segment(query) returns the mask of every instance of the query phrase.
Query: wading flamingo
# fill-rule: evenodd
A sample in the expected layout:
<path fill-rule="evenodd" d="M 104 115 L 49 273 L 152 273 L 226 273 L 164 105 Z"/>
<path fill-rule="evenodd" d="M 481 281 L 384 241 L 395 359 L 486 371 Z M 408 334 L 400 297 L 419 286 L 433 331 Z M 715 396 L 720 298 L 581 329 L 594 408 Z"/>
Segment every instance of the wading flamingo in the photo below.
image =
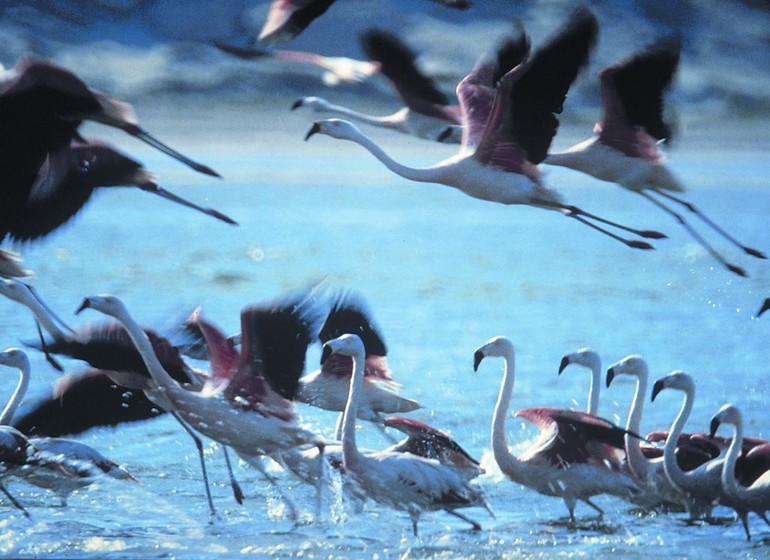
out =
<path fill-rule="evenodd" d="M 465 507 L 481 506 L 492 512 L 480 492 L 471 487 L 457 472 L 435 460 L 423 458 L 412 454 L 385 451 L 372 453 L 363 453 L 356 447 L 355 426 L 359 397 L 363 383 L 366 352 L 362 341 L 356 334 L 345 334 L 324 344 L 324 357 L 336 354 L 346 356 L 353 360 L 354 372 L 351 378 L 347 404 L 344 412 L 342 446 L 342 459 L 345 472 L 358 483 L 368 497 L 381 504 L 408 513 L 412 521 L 414 537 L 418 537 L 418 522 L 422 511 L 444 510 L 472 524 L 476 530 L 480 525 L 454 510 Z"/>
<path fill-rule="evenodd" d="M 620 471 L 620 462 L 624 436 L 629 437 L 628 433 L 607 421 L 581 412 L 544 408 L 529 408 L 516 411 L 515 416 L 524 418 L 536 424 L 541 430 L 541 438 L 520 457 L 514 456 L 509 450 L 505 428 L 506 419 L 511 400 L 515 376 L 515 353 L 513 344 L 506 337 L 498 336 L 491 339 L 474 352 L 474 372 L 485 357 L 502 357 L 504 361 L 503 377 L 492 418 L 491 443 L 495 459 L 502 472 L 511 479 L 542 494 L 562 498 L 568 508 L 570 520 L 574 522 L 574 509 L 578 501 L 582 501 L 601 514 L 602 510 L 590 500 L 598 494 L 612 494 L 628 500 L 640 494 L 642 490 L 633 479 Z"/>
<path fill-rule="evenodd" d="M 743 418 L 739 408 L 727 403 L 711 418 L 710 433 L 713 437 L 721 424 L 732 424 L 734 431 L 732 441 L 727 451 L 721 473 L 721 484 L 729 504 L 736 512 L 741 521 L 748 541 L 751 538 L 748 522 L 748 512 L 754 512 L 770 526 L 766 513 L 770 508 L 770 446 L 766 445 L 755 447 L 747 453 L 741 455 L 743 434 Z M 740 479 L 739 474 L 741 457 L 744 463 Z"/>
<path fill-rule="evenodd" d="M 695 214 L 718 233 L 750 255 L 760 258 L 766 258 L 761 252 L 743 245 L 698 210 L 694 205 L 674 194 L 686 190 L 681 182 L 664 164 L 664 156 L 657 143 L 671 138 L 671 127 L 663 120 L 664 92 L 669 88 L 679 62 L 680 46 L 679 40 L 663 40 L 622 62 L 604 68 L 600 74 L 602 98 L 602 117 L 594 128 L 595 136 L 570 148 L 564 152 L 549 154 L 544 163 L 568 167 L 584 172 L 602 180 L 614 183 L 639 194 L 675 218 L 708 253 L 729 270 L 741 276 L 746 276 L 744 269 L 728 262 L 680 215 L 657 197 L 665 198 L 683 206 Z"/>
<path fill-rule="evenodd" d="M 664 238 L 659 232 L 638 230 L 609 221 L 566 204 L 558 193 L 543 183 L 538 164 L 544 160 L 559 123 L 555 114 L 561 111 L 569 87 L 586 61 L 598 31 L 596 19 L 590 11 L 583 9 L 577 12 L 564 29 L 521 64 L 504 75 L 496 89 L 493 103 L 477 146 L 461 150 L 458 154 L 428 168 L 410 168 L 395 161 L 351 123 L 337 119 L 316 122 L 305 136 L 306 140 L 317 133 L 360 144 L 393 172 L 407 179 L 418 182 L 437 183 L 456 188 L 472 197 L 503 204 L 525 204 L 558 211 L 633 248 L 652 249 L 648 242 L 626 239 L 595 224 L 593 220 L 648 238 Z M 473 104 L 474 99 L 459 92 L 465 123 L 470 128 L 475 125 L 469 121 L 478 118 Z"/>

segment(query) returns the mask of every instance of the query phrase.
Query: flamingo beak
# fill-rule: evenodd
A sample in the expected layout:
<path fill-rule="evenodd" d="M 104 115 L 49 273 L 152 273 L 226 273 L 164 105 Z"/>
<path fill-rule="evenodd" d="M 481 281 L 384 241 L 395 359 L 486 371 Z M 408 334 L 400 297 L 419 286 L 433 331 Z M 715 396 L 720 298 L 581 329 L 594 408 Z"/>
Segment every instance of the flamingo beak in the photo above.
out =
<path fill-rule="evenodd" d="M 474 354 L 474 371 L 478 371 L 478 368 L 481 362 L 484 358 L 485 357 L 484 353 L 480 350 L 477 350 Z"/>
<path fill-rule="evenodd" d="M 320 362 L 322 366 L 329 358 L 332 354 L 333 353 L 332 349 L 329 345 L 325 344 L 323 346 L 321 361 Z"/>
<path fill-rule="evenodd" d="M 81 304 L 77 309 L 75 312 L 76 315 L 81 313 L 82 311 L 91 307 L 91 303 L 89 299 L 90 298 L 84 298 L 84 299 Z"/>
<path fill-rule="evenodd" d="M 616 374 L 614 369 L 610 367 L 607 371 L 606 382 L 606 386 L 609 387 L 613 380 Z"/>
<path fill-rule="evenodd" d="M 320 132 L 320 123 L 315 121 L 305 136 L 304 140 L 308 142 L 309 138 L 315 134 Z"/>
<path fill-rule="evenodd" d="M 715 435 L 720 424 L 720 422 L 718 418 L 712 418 L 710 424 L 709 438 L 714 438 Z"/>
<path fill-rule="evenodd" d="M 656 381 L 653 387 L 651 401 L 653 403 L 656 397 L 665 387 L 664 382 L 663 384 L 662 380 L 657 380 L 659 381 Z"/>
<path fill-rule="evenodd" d="M 293 102 L 292 107 L 291 105 L 291 110 L 295 110 L 303 105 L 303 100 L 300 98 Z"/>
<path fill-rule="evenodd" d="M 558 374 L 561 374 L 566 367 L 570 364 L 570 361 L 568 356 L 564 356 L 561 361 L 559 367 Z"/>

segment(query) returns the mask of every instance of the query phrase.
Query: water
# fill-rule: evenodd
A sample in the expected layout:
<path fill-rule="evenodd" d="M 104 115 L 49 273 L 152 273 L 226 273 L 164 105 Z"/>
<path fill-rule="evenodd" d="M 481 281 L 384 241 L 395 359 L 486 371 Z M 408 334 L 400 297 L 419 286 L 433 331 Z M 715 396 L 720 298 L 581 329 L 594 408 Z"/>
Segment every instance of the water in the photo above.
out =
<path fill-rule="evenodd" d="M 568 526 L 563 502 L 537 494 L 505 479 L 494 467 L 489 450 L 489 422 L 501 375 L 501 362 L 489 358 L 473 373 L 472 352 L 493 335 L 508 335 L 517 347 L 517 381 L 511 409 L 532 405 L 584 408 L 589 375 L 576 367 L 557 377 L 560 356 L 586 344 L 601 352 L 605 366 L 631 352 L 646 356 L 653 379 L 680 368 L 696 377 L 698 395 L 688 429 L 705 430 L 712 414 L 728 399 L 742 407 L 751 434 L 768 437 L 765 388 L 768 321 L 752 317 L 770 291 L 767 263 L 741 256 L 717 239 L 716 245 L 750 273 L 742 280 L 722 269 L 669 218 L 638 197 L 566 170 L 548 169 L 548 180 L 577 205 L 618 220 L 668 233 L 653 252 L 633 251 L 557 214 L 527 207 L 505 207 L 474 200 L 443 186 L 414 185 L 393 176 L 358 147 L 320 136 L 301 142 L 311 117 L 265 106 L 212 110 L 202 120 L 191 121 L 184 101 L 170 108 L 139 107 L 144 125 L 161 139 L 223 173 L 225 181 L 199 176 L 134 141 L 94 126 L 86 132 L 110 139 L 159 174 L 165 187 L 234 217 L 241 225 L 234 228 L 143 193 L 120 189 L 99 194 L 70 226 L 39 244 L 23 247 L 27 266 L 37 271 L 32 283 L 55 310 L 72 323 L 98 318 L 94 312 L 76 318 L 71 314 L 84 296 L 107 291 L 121 297 L 139 321 L 163 330 L 196 306 L 228 332 L 237 331 L 240 307 L 316 281 L 357 290 L 369 301 L 389 345 L 389 363 L 407 395 L 426 405 L 413 416 L 448 431 L 490 471 L 476 481 L 497 514 L 493 520 L 482 510 L 466 510 L 485 529 L 477 534 L 444 513 L 425 513 L 415 541 L 407 515 L 369 504 L 361 515 L 342 511 L 337 503 L 327 503 L 316 519 L 314 491 L 276 469 L 272 471 L 301 510 L 304 523 L 294 529 L 275 494 L 251 467 L 239 464 L 235 471 L 247 495 L 242 507 L 232 499 L 220 450 L 207 447 L 214 498 L 221 517 L 210 526 L 194 447 L 170 418 L 90 431 L 78 437 L 124 465 L 143 483 L 139 485 L 106 480 L 72 496 L 64 509 L 55 497 L 16 481 L 8 486 L 33 514 L 30 521 L 1 505 L 0 555 L 14 557 L 119 557 L 490 558 L 640 558 L 649 556 L 754 558 L 767 556 L 768 529 L 752 516 L 753 542 L 746 543 L 740 523 L 688 526 L 683 515 L 640 515 L 613 497 L 596 497 L 607 516 L 598 522 L 584 505 L 577 508 L 578 525 Z M 766 124 L 748 123 L 746 128 L 708 130 L 696 127 L 669 157 L 671 166 L 691 188 L 690 199 L 741 239 L 769 252 L 766 215 L 770 212 Z M 414 165 L 427 165 L 453 153 L 453 149 L 384 132 L 371 133 L 397 158 Z M 5 300 L 0 301 L 0 345 L 7 347 L 36 336 L 29 312 Z M 665 392 L 646 408 L 641 431 L 668 428 L 681 396 Z M 621 378 L 603 393 L 600 414 L 624 423 L 633 387 Z M 33 354 L 33 378 L 28 403 L 47 392 L 58 376 L 39 355 Z M 309 427 L 331 436 L 336 416 L 300 405 L 299 412 Z M 536 433 L 517 419 L 508 418 L 509 444 L 520 453 Z M 373 428 L 361 427 L 361 444 L 376 448 L 386 445 Z M 556 148 L 580 137 L 586 128 L 563 125 Z M 9 370 L 0 377 L 0 394 L 10 394 L 17 377 Z M 312 347 L 308 367 L 315 369 L 321 350 Z M 732 517 L 731 511 L 716 509 L 718 517 Z M 70 372 L 82 366 L 64 362 Z"/>

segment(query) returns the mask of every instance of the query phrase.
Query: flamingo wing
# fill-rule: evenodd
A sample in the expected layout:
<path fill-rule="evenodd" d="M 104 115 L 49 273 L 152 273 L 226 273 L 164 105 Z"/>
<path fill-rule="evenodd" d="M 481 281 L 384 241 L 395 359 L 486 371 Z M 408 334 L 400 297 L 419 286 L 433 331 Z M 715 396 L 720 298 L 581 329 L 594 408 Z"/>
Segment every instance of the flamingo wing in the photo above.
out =
<path fill-rule="evenodd" d="M 221 386 L 225 383 L 230 381 L 240 356 L 233 341 L 226 336 L 218 327 L 203 317 L 199 309 L 195 310 L 190 318 L 192 322 L 200 331 L 205 341 L 207 348 L 207 353 L 210 363 L 210 377 L 207 381 L 207 385 L 214 388 Z"/>
<path fill-rule="evenodd" d="M 408 435 L 408 439 L 393 450 L 405 452 L 428 458 L 440 459 L 446 456 L 454 457 L 451 462 L 457 464 L 465 464 L 469 462 L 473 465 L 478 466 L 479 462 L 471 456 L 454 440 L 446 433 L 420 421 L 415 419 L 397 416 L 390 416 L 384 420 L 385 426 L 392 427 Z"/>
<path fill-rule="evenodd" d="M 586 8 L 579 8 L 565 27 L 547 43 L 535 51 L 526 61 L 504 75 L 497 90 L 488 121 L 475 153 L 482 163 L 489 163 L 514 172 L 522 172 L 523 160 L 536 165 L 544 160 L 559 123 L 556 115 L 562 111 L 568 90 L 581 68 L 585 65 L 598 33 L 598 26 L 595 16 Z"/>
<path fill-rule="evenodd" d="M 93 367 L 101 370 L 136 373 L 149 378 L 150 376 L 142 358 L 124 328 L 116 320 L 103 323 L 92 323 L 80 328 L 72 337 L 62 340 L 26 342 L 27 346 L 84 361 Z M 179 382 L 187 382 L 193 380 L 194 375 L 191 369 L 184 361 L 176 348 L 172 346 L 166 338 L 149 329 L 145 329 L 157 356 L 166 371 Z"/>
<path fill-rule="evenodd" d="M 739 458 L 736 464 L 736 476 L 740 484 L 744 486 L 749 486 L 770 470 L 770 443 L 764 443 L 753 447 L 747 451 L 744 446 L 744 452 Z"/>
<path fill-rule="evenodd" d="M 516 20 L 516 33 L 501 43 L 493 54 L 486 53 L 479 58 L 474 67 L 459 83 L 456 91 L 460 104 L 463 128 L 463 136 L 461 144 L 461 150 L 476 147 L 481 139 L 493 105 L 496 89 L 502 76 L 523 62 L 529 54 L 530 48 L 530 40 L 520 21 Z"/>
<path fill-rule="evenodd" d="M 387 77 L 407 107 L 423 114 L 435 116 L 439 118 L 447 118 L 447 114 L 441 109 L 450 104 L 448 97 L 440 91 L 433 80 L 420 71 L 415 63 L 416 55 L 409 47 L 394 34 L 376 29 L 371 29 L 363 34 L 361 41 L 365 54 L 372 60 L 380 63 L 380 72 Z"/>
<path fill-rule="evenodd" d="M 165 412 L 152 403 L 142 391 L 129 389 L 115 384 L 103 370 L 91 370 L 78 374 L 69 374 L 59 378 L 51 396 L 36 403 L 24 414 L 13 422 L 14 426 L 24 433 L 34 435 L 55 437 L 78 434 L 97 426 L 113 426 L 118 424 L 157 417 Z"/>
<path fill-rule="evenodd" d="M 319 17 L 330 7 L 334 0 L 273 0 L 269 8 L 266 21 L 259 35 L 259 41 L 285 42 L 295 37 L 304 31 L 315 19 Z"/>

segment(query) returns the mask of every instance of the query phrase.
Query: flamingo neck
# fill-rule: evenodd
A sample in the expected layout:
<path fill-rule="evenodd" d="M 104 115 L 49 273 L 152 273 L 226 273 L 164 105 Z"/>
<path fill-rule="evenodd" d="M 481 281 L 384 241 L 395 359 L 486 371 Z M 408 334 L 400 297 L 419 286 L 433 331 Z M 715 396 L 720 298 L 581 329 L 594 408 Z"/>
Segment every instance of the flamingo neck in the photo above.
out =
<path fill-rule="evenodd" d="M 444 183 L 441 168 L 414 168 L 403 165 L 392 159 L 384 150 L 368 137 L 362 134 L 358 134 L 348 139 L 362 146 L 387 167 L 391 171 L 404 178 L 418 182 L 423 182 Z"/>
<path fill-rule="evenodd" d="M 639 433 L 644 403 L 645 395 L 647 391 L 648 379 L 647 373 L 643 372 L 637 376 L 636 386 L 626 425 L 627 432 L 624 437 L 625 441 L 626 455 L 629 466 L 634 474 L 637 478 L 645 479 L 649 464 L 641 449 L 641 440 L 630 435 L 630 433 Z"/>
<path fill-rule="evenodd" d="M 22 304 L 28 307 L 42 327 L 56 340 L 70 340 L 71 334 L 64 332 L 56 322 L 48 309 L 39 301 L 34 297 L 30 296 L 23 298 Z"/>
<path fill-rule="evenodd" d="M 742 421 L 737 421 L 734 425 L 734 436 L 725 456 L 725 460 L 721 474 L 721 482 L 726 494 L 731 497 L 736 498 L 744 498 L 750 491 L 738 483 L 735 474 L 735 468 L 737 461 L 742 449 L 743 437 L 743 426 Z"/>
<path fill-rule="evenodd" d="M 589 387 L 587 412 L 592 415 L 596 415 L 598 413 L 599 403 L 599 389 L 601 381 L 601 368 L 591 366 L 591 378 Z"/>
<path fill-rule="evenodd" d="M 365 355 L 362 352 L 353 357 L 354 367 L 353 373 L 350 384 L 347 402 L 343 413 L 342 426 L 342 448 L 343 464 L 347 466 L 356 463 L 360 457 L 356 442 L 355 425 L 358 411 L 359 401 L 359 397 L 363 384 Z"/>
<path fill-rule="evenodd" d="M 497 401 L 493 413 L 491 433 L 491 444 L 496 462 L 507 475 L 515 479 L 521 463 L 510 451 L 507 442 L 505 427 L 506 419 L 510 404 L 515 378 L 515 356 L 513 350 L 508 350 L 504 356 L 504 367 L 503 376 Z"/>
<path fill-rule="evenodd" d="M 692 390 L 687 390 L 681 407 L 670 429 L 664 448 L 664 468 L 666 475 L 674 486 L 684 490 L 690 478 L 687 475 L 679 466 L 676 459 L 676 450 L 678 443 L 679 437 L 688 418 L 691 412 L 694 395 Z"/>
<path fill-rule="evenodd" d="M 378 116 L 367 114 L 342 106 L 326 102 L 323 107 L 323 111 L 350 118 L 359 122 L 367 124 L 395 129 L 399 129 L 406 117 L 407 108 L 405 108 L 391 115 Z"/>
<path fill-rule="evenodd" d="M 19 368 L 19 381 L 11 397 L 0 415 L 0 425 L 8 425 L 10 424 L 17 409 L 25 395 L 29 384 L 30 372 L 29 362 L 28 362 Z"/>
<path fill-rule="evenodd" d="M 181 386 L 171 377 L 160 362 L 148 337 L 144 330 L 124 309 L 117 312 L 113 315 L 123 326 L 139 352 L 153 380 L 157 386 L 163 390 L 177 391 L 182 390 Z"/>

